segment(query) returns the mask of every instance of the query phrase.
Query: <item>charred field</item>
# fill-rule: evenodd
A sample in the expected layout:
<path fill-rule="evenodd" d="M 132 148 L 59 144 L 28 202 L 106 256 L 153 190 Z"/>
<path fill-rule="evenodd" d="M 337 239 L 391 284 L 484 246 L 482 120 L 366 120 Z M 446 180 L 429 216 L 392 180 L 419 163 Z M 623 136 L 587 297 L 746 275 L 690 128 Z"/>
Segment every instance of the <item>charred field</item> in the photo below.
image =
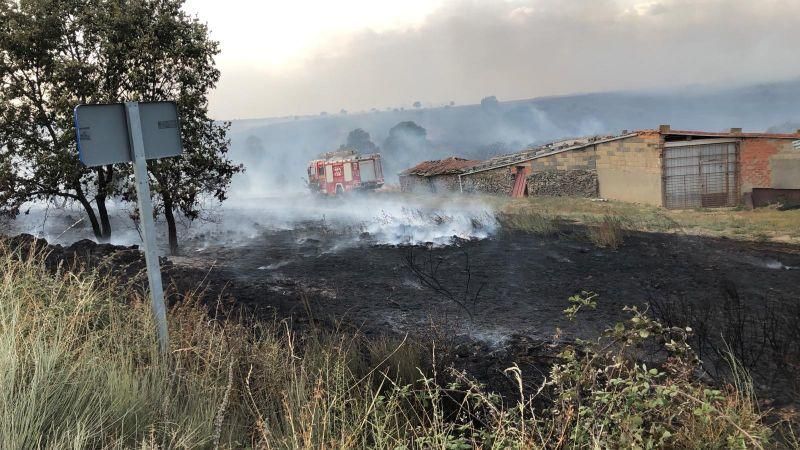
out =
<path fill-rule="evenodd" d="M 750 373 L 761 398 L 792 409 L 800 397 L 800 382 L 796 374 L 800 359 L 800 306 L 796 292 L 800 281 L 800 246 L 789 243 L 737 240 L 691 234 L 623 229 L 613 246 L 598 242 L 592 225 L 537 216 L 535 226 L 515 227 L 488 205 L 474 200 L 437 200 L 434 204 L 389 202 L 357 199 L 326 202 L 316 208 L 264 203 L 264 207 L 222 210 L 214 226 L 205 226 L 184 238 L 180 255 L 171 257 L 162 264 L 172 304 L 180 302 L 185 293 L 202 291 L 206 303 L 218 312 L 244 310 L 261 320 L 287 321 L 295 330 L 310 327 L 356 331 L 368 337 L 409 338 L 424 342 L 436 341 L 438 348 L 456 368 L 462 369 L 496 391 L 514 394 L 515 386 L 503 370 L 516 363 L 523 371 L 528 390 L 535 391 L 563 344 L 593 338 L 631 316 L 623 308 L 636 307 L 668 326 L 691 327 L 691 343 L 702 359 L 709 381 L 728 377 L 726 359 L 732 354 Z M 144 288 L 143 259 L 135 248 L 83 241 L 50 247 L 52 265 L 65 260 L 105 268 Z M 570 296 L 597 293 L 597 306 L 572 322 L 564 315 Z M 641 359 L 659 359 L 643 351 Z M 627 221 L 614 219 L 602 223 L 623 224 Z"/>
<path fill-rule="evenodd" d="M 692 327 L 692 343 L 700 355 L 710 378 L 725 378 L 727 369 L 726 358 L 732 353 L 752 375 L 758 391 L 782 404 L 796 402 L 800 388 L 797 376 L 800 312 L 796 290 L 800 279 L 800 246 L 782 243 L 754 242 L 681 234 L 624 230 L 624 242 L 615 249 L 598 247 L 586 225 L 561 221 L 545 232 L 527 232 L 510 229 L 499 223 L 492 230 L 484 218 L 464 221 L 470 230 L 445 240 L 440 231 L 436 242 L 407 238 L 393 243 L 364 229 L 369 226 L 338 223 L 334 220 L 298 221 L 291 226 L 255 228 L 245 239 L 230 243 L 233 232 L 224 231 L 196 236 L 186 244 L 182 255 L 171 260 L 178 272 L 195 274 L 187 279 L 203 279 L 210 298 L 224 298 L 268 318 L 289 319 L 298 327 L 313 323 L 322 327 L 355 329 L 368 336 L 408 336 L 445 342 L 455 363 L 500 391 L 514 387 L 502 371 L 516 362 L 530 375 L 531 388 L 557 352 L 560 343 L 597 337 L 606 329 L 630 316 L 622 309 L 632 305 L 670 326 Z M 564 316 L 569 297 L 586 292 L 598 294 L 598 306 L 573 323 Z M 438 228 L 454 218 L 439 213 L 424 217 Z"/>

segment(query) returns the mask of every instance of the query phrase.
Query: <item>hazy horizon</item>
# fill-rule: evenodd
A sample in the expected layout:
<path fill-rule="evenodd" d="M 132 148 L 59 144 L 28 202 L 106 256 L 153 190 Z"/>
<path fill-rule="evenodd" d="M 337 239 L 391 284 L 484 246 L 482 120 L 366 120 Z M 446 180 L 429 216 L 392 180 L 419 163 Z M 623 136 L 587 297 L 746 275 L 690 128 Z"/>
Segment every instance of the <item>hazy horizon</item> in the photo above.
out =
<path fill-rule="evenodd" d="M 223 77 L 210 97 L 211 116 L 227 120 L 327 114 L 409 107 L 418 100 L 425 107 L 478 103 L 485 96 L 496 95 L 501 101 L 594 92 L 678 89 L 688 86 L 723 88 L 745 84 L 789 80 L 800 76 L 800 61 L 790 43 L 800 41 L 800 29 L 793 20 L 800 15 L 800 2 L 789 0 L 746 1 L 742 0 L 591 0 L 552 1 L 548 0 L 415 0 L 402 3 L 359 0 L 279 2 L 188 0 L 185 9 L 209 25 L 211 37 L 220 41 L 222 52 L 216 60 Z"/>

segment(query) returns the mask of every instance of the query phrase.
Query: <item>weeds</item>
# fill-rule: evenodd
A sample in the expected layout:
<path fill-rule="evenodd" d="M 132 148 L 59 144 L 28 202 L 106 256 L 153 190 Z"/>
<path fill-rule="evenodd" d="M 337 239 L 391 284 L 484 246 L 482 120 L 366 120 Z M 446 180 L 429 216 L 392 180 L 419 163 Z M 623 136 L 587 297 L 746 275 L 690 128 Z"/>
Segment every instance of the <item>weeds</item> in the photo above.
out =
<path fill-rule="evenodd" d="M 605 248 L 616 249 L 621 246 L 624 240 L 624 236 L 623 219 L 617 216 L 605 215 L 602 219 L 595 223 L 591 223 L 587 225 L 587 235 L 589 240 L 598 247 Z"/>
<path fill-rule="evenodd" d="M 515 231 L 544 236 L 551 236 L 557 234 L 559 230 L 558 222 L 560 218 L 553 216 L 547 214 L 529 210 L 513 214 L 500 214 L 497 218 L 504 228 L 511 231 Z"/>

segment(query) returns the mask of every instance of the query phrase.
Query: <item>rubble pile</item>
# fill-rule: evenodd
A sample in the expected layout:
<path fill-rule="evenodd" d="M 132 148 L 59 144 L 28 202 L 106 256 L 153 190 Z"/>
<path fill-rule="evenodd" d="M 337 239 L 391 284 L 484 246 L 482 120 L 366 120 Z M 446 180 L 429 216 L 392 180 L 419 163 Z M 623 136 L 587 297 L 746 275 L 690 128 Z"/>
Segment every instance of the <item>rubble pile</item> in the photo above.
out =
<path fill-rule="evenodd" d="M 599 184 L 596 170 L 587 170 L 579 169 L 565 171 L 553 170 L 534 173 L 528 176 L 527 181 L 529 195 L 533 196 L 537 195 L 544 196 L 569 196 L 593 198 L 599 196 Z"/>

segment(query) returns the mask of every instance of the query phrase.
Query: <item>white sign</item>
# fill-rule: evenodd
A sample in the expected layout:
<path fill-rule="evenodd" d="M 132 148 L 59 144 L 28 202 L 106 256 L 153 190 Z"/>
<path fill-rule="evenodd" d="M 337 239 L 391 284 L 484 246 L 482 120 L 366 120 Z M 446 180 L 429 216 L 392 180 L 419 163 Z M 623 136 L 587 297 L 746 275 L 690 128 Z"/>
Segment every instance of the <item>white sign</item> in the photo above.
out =
<path fill-rule="evenodd" d="M 156 244 L 152 202 L 146 160 L 180 155 L 182 150 L 176 104 L 172 102 L 128 102 L 124 104 L 92 105 L 81 105 L 75 108 L 75 127 L 80 159 L 87 167 L 117 163 L 133 162 L 142 234 L 151 298 L 151 304 L 156 324 L 160 348 L 163 354 L 168 351 L 168 333 L 162 280 Z"/>
<path fill-rule="evenodd" d="M 134 161 L 129 134 L 129 122 L 124 104 L 108 104 L 80 105 L 74 109 L 76 133 L 79 157 L 82 163 L 89 167 Z M 146 159 L 156 159 L 181 155 L 182 149 L 176 102 L 140 102 L 139 112 Z"/>
<path fill-rule="evenodd" d="M 793 145 L 795 149 L 800 149 L 800 140 L 795 140 L 797 141 L 793 141 Z"/>

